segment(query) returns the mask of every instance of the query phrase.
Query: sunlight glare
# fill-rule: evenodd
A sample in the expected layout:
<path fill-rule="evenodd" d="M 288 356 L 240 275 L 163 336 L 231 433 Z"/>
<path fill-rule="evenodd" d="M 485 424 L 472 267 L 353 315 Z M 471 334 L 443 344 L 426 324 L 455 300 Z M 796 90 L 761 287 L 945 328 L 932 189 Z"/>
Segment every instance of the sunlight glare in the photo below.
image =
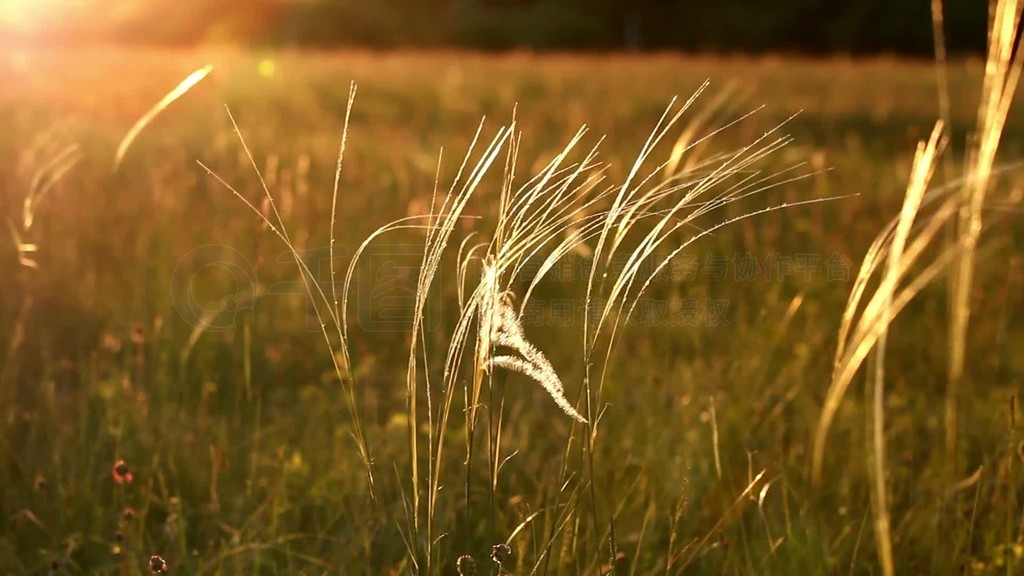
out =
<path fill-rule="evenodd" d="M 0 41 L 5 35 L 23 39 L 34 38 L 57 38 L 67 33 L 76 34 L 85 31 L 93 32 L 105 29 L 131 15 L 143 4 L 138 0 L 0 0 Z"/>
<path fill-rule="evenodd" d="M 29 33 L 41 31 L 66 17 L 63 13 L 69 8 L 76 8 L 85 3 L 85 0 L 3 0 L 0 4 L 0 28 L 22 33 Z"/>

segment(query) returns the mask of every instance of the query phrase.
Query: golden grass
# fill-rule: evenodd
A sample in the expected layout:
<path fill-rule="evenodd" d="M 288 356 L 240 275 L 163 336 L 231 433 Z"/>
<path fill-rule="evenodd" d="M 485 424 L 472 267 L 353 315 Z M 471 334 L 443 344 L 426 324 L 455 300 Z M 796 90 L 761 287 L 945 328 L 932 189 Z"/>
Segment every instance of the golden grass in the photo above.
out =
<path fill-rule="evenodd" d="M 256 235 L 269 235 L 281 241 L 302 282 L 330 358 L 303 349 L 303 357 L 331 364 L 331 382 L 339 385 L 348 416 L 330 422 L 352 438 L 357 458 L 348 467 L 360 470 L 361 479 L 344 486 L 353 501 L 366 497 L 367 522 L 380 522 L 362 533 L 366 549 L 354 544 L 343 552 L 326 552 L 324 557 L 352 559 L 390 545 L 376 539 L 396 522 L 405 552 L 399 561 L 386 553 L 376 566 L 434 574 L 451 568 L 452 553 L 471 553 L 468 542 L 485 538 L 530 552 L 502 567 L 532 568 L 534 572 L 595 573 L 619 550 L 634 550 L 637 560 L 628 573 L 697 571 L 705 564 L 751 570 L 766 566 L 785 570 L 784 559 L 817 547 L 830 549 L 821 566 L 837 564 L 831 555 L 848 553 L 846 520 L 833 518 L 832 508 L 819 510 L 837 528 L 819 542 L 802 542 L 799 527 L 818 520 L 789 516 L 816 513 L 816 494 L 833 503 L 832 494 L 825 489 L 800 491 L 802 478 L 788 472 L 805 467 L 800 439 L 785 460 L 774 461 L 778 452 L 763 422 L 785 422 L 784 434 L 807 437 L 803 426 L 814 419 L 805 413 L 818 409 L 801 382 L 815 374 L 780 375 L 777 380 L 789 383 L 778 401 L 742 376 L 747 365 L 768 383 L 773 362 L 783 362 L 787 370 L 801 370 L 801 346 L 810 346 L 812 356 L 821 350 L 806 342 L 817 342 L 807 321 L 825 301 L 810 285 L 801 287 L 797 296 L 782 291 L 782 319 L 769 330 L 777 338 L 763 350 L 750 350 L 733 357 L 728 351 L 697 346 L 697 352 L 706 363 L 694 362 L 692 372 L 670 374 L 672 386 L 652 387 L 642 379 L 660 377 L 641 363 L 653 357 L 643 349 L 664 346 L 674 354 L 688 342 L 677 333 L 667 337 L 660 331 L 648 335 L 628 324 L 648 291 L 665 291 L 655 277 L 670 268 L 672 260 L 734 224 L 748 232 L 751 218 L 786 207 L 811 204 L 816 211 L 832 195 L 827 187 L 814 188 L 822 193 L 787 201 L 769 200 L 763 209 L 751 205 L 757 195 L 794 182 L 802 190 L 808 176 L 821 179 L 820 165 L 777 168 L 809 150 L 794 146 L 783 130 L 801 129 L 802 116 L 792 119 L 790 106 L 805 104 L 817 97 L 812 90 L 797 86 L 777 98 L 796 101 L 754 107 L 759 113 L 771 109 L 767 133 L 751 127 L 756 115 L 731 113 L 732 90 L 706 100 L 707 83 L 686 81 L 686 87 L 697 86 L 691 97 L 663 109 L 662 95 L 680 84 L 654 82 L 672 70 L 685 70 L 692 61 L 662 55 L 648 61 L 617 57 L 607 59 L 626 67 L 608 73 L 609 79 L 588 70 L 596 79 L 580 90 L 592 92 L 585 96 L 573 92 L 578 80 L 580 57 L 540 58 L 523 54 L 489 60 L 469 54 L 460 80 L 443 55 L 370 56 L 356 53 L 348 59 L 332 55 L 310 55 L 308 75 L 342 76 L 354 70 L 363 75 L 369 66 L 396 67 L 416 98 L 430 100 L 430 105 L 464 107 L 452 113 L 459 130 L 479 108 L 459 103 L 467 91 L 486 90 L 476 72 L 493 66 L 502 71 L 524 66 L 522 86 L 541 86 L 552 93 L 541 98 L 560 104 L 537 110 L 539 99 L 522 106 L 532 112 L 518 110 L 510 123 L 492 132 L 473 118 L 469 131 L 458 132 L 471 144 L 452 175 L 440 158 L 435 165 L 429 150 L 434 141 L 427 137 L 406 148 L 412 134 L 436 121 L 427 112 L 400 126 L 385 126 L 395 99 L 381 98 L 391 76 L 373 76 L 360 86 L 360 105 L 355 105 L 355 84 L 329 95 L 339 97 L 333 116 L 309 112 L 317 106 L 304 91 L 296 108 L 310 114 L 293 119 L 298 126 L 312 118 L 327 125 L 301 145 L 308 170 L 310 153 L 319 166 L 327 165 L 314 150 L 326 142 L 321 133 L 331 132 L 333 186 L 329 202 L 308 200 L 311 216 L 302 221 L 302 206 L 293 212 L 286 185 L 276 186 L 276 168 L 257 169 L 261 146 L 287 146 L 275 141 L 293 118 L 272 113 L 272 106 L 258 107 L 242 122 L 230 113 L 231 128 L 241 136 L 240 126 L 247 128 L 236 168 L 256 174 L 259 187 L 226 182 L 246 178 L 223 170 L 226 145 L 219 141 L 202 153 L 215 158 L 200 165 L 247 206 L 261 226 L 240 227 Z M 868 361 L 869 409 L 866 486 L 870 490 L 878 557 L 884 573 L 891 574 L 902 567 L 900 537 L 908 535 L 906 503 L 890 495 L 893 467 L 887 460 L 886 431 L 905 430 L 906 418 L 893 427 L 883 401 L 895 386 L 886 380 L 886 357 L 892 373 L 895 354 L 886 349 L 900 338 L 893 322 L 920 293 L 964 254 L 964 243 L 943 247 L 938 240 L 947 224 L 956 219 L 964 205 L 959 191 L 977 187 L 972 168 L 963 179 L 932 188 L 930 182 L 948 136 L 942 123 L 918 146 L 898 216 L 886 226 L 869 248 L 843 313 L 829 388 L 811 447 L 813 478 L 820 483 L 840 480 L 860 489 L 859 468 L 830 474 L 824 466 L 827 437 L 850 385 Z M 416 275 L 415 303 L 396 366 L 387 366 L 377 372 L 361 368 L 386 355 L 363 343 L 368 340 L 351 313 L 358 276 L 356 266 L 372 247 L 393 237 L 422 242 L 422 263 Z M 575 344 L 558 346 L 562 332 L 555 337 L 521 322 L 526 310 L 552 290 L 550 277 L 562 261 L 578 253 L 593 258 L 594 264 L 576 289 L 585 292 L 583 326 L 573 326 Z M 857 108 L 858 118 L 910 112 L 905 102 L 886 107 L 869 96 L 883 87 L 847 77 L 849 63 L 801 61 L 781 68 L 769 61 L 736 64 L 735 76 L 748 75 L 753 93 L 781 74 L 787 83 L 803 74 L 834 74 L 837 84 L 847 87 L 859 97 L 821 105 L 810 114 L 823 114 L 820 107 Z M 370 157 L 401 182 L 400 192 L 420 189 L 424 179 L 433 181 L 434 190 L 427 200 L 417 197 L 419 209 L 379 227 L 361 209 L 376 194 L 379 183 L 363 179 L 364 189 L 346 189 L 349 174 L 366 175 L 360 148 L 375 145 L 380 155 Z M 241 542 L 204 565 L 204 569 L 221 568 L 229 555 L 260 557 L 261 547 L 284 546 L 293 536 L 284 532 L 254 536 L 243 531 L 266 524 L 264 514 L 305 504 L 267 500 L 239 530 Z M 309 227 L 329 221 L 329 228 L 320 234 L 328 238 L 331 288 L 322 287 L 320 272 L 304 256 L 304 249 L 314 240 Z M 260 333 L 246 316 L 239 341 L 247 400 L 253 397 L 251 382 L 261 377 L 251 360 Z M 644 463 L 638 476 L 630 459 L 650 437 L 645 428 L 677 418 L 661 431 L 675 443 L 650 449 L 658 457 Z M 182 373 L 195 355 L 205 353 L 198 340 L 211 320 L 201 320 L 176 344 Z M 604 106 L 595 109 L 594 127 L 565 128 L 565 122 L 553 123 L 551 118 L 573 114 L 587 98 L 597 98 Z M 715 393 L 709 402 L 707 434 L 696 422 L 684 420 L 692 391 Z M 819 220 L 815 238 L 854 243 L 857 232 L 875 226 L 871 221 L 846 230 Z M 457 311 L 439 331 L 427 327 L 426 311 L 447 296 L 457 303 Z M 12 226 L 19 249 L 27 258 L 34 243 L 24 232 L 29 229 L 44 192 L 25 204 L 28 225 Z M 319 402 L 292 406 L 299 415 L 278 429 L 303 428 L 331 402 Z M 228 485 L 237 472 L 213 468 L 210 501 L 218 506 L 232 506 L 225 487 L 218 498 L 217 484 Z M 147 142 L 138 141 L 138 155 L 123 152 L 134 138 L 124 138 L 115 161 L 127 173 L 139 168 Z M 274 462 L 272 453 L 256 454 L 265 430 L 257 426 L 245 432 L 247 443 L 252 437 L 253 470 Z M 986 121 L 1001 130 L 1006 121 L 1005 109 L 1014 96 L 1006 77 L 998 92 L 995 120 Z M 963 73 L 956 71 L 954 77 L 952 122 L 962 122 Z M 345 244 L 340 238 L 357 241 L 345 271 L 336 270 L 335 244 Z M 641 95 L 613 92 L 615 82 L 636 82 L 638 76 L 655 86 Z M 392 389 L 400 390 L 395 407 L 384 404 L 385 424 L 376 422 L 368 407 L 390 395 Z M 625 132 L 643 114 L 656 118 L 653 129 L 633 145 L 637 132 Z M 693 491 L 700 503 L 684 512 L 683 500 L 691 477 L 714 487 L 699 486 Z M 881 61 L 860 65 L 870 79 L 893 71 L 892 63 Z M 542 385 L 553 402 L 529 403 L 533 390 L 518 385 L 533 381 Z M 771 472 L 755 465 L 757 445 L 770 444 Z M 731 293 L 763 305 L 762 313 L 776 305 L 756 290 Z M 665 492 L 681 502 L 667 527 L 660 511 L 666 502 Z M 722 67 L 722 60 L 693 59 L 697 75 Z M 738 412 L 737 397 L 761 395 L 749 413 Z M 740 546 L 727 550 L 723 534 L 738 526 Z M 266 81 L 261 90 L 292 90 L 291 81 Z M 737 457 L 747 453 L 749 473 L 736 480 Z M 494 96 L 490 105 L 502 109 L 518 89 Z M 931 70 L 925 65 L 907 65 L 908 76 L 930 76 Z M 661 395 L 677 392 L 686 390 L 686 403 L 674 396 L 664 401 L 673 408 L 661 411 Z M 722 388 L 704 388 L 689 381 L 709 378 L 708 386 L 720 386 L 712 378 L 730 378 Z M 328 483 L 344 475 L 345 460 L 339 457 Z M 217 59 L 218 74 L 208 77 L 207 85 L 224 91 Z M 395 466 L 395 480 L 381 472 L 381 460 Z M 535 472 L 546 484 L 532 488 L 525 477 Z M 608 132 L 610 137 L 586 145 L 590 133 Z M 660 554 L 649 550 L 651 546 L 668 546 L 662 559 L 643 563 Z M 806 331 L 791 348 L 786 331 Z M 750 525 L 744 511 L 757 502 L 757 516 Z M 981 486 L 980 473 L 956 487 Z M 326 482 L 315 477 L 300 488 L 312 490 Z M 644 99 L 641 115 L 628 106 L 634 99 Z M 380 135 L 403 134 L 402 147 Z M 706 501 L 708 492 L 722 496 L 719 507 Z M 673 290 L 701 290 L 697 285 L 673 284 Z M 386 222 L 396 214 L 383 211 L 372 216 Z M 248 483 L 243 501 L 260 493 Z M 980 146 L 974 157 L 983 158 L 994 150 Z M 453 479 L 463 477 L 464 491 L 453 489 Z M 46 189 L 48 179 L 42 178 L 29 189 Z M 865 172 L 887 170 L 865 162 Z M 264 296 L 262 284 L 252 292 L 252 299 Z M 742 436 L 749 431 L 766 437 L 750 440 Z M 731 372 L 716 369 L 713 362 L 724 362 Z M 203 94 L 196 93 L 181 102 L 182 107 Z M 202 195 L 202 201 L 213 205 L 215 195 Z M 273 497 L 292 490 L 283 483 Z M 890 513 L 895 501 L 899 503 L 901 516 Z M 147 123 L 139 121 L 130 132 L 136 134 Z M 342 450 L 323 450 L 333 460 Z M 629 354 L 617 359 L 615 350 L 624 348 Z M 301 457 L 287 466 L 304 467 Z M 722 554 L 722 564 L 714 564 L 714 554 Z M 276 167 L 276 152 L 266 165 Z M 770 249 L 753 241 L 747 247 Z M 9 352 L 3 370 L 12 368 Z M 16 332 L 8 343 L 22 341 Z M 225 100 L 238 97 L 227 89 Z M 540 267 L 528 267 L 526 263 L 540 261 Z M 465 441 L 465 454 L 460 453 L 459 442 Z M 391 435 L 391 428 L 401 428 L 401 434 Z M 665 469 L 664 478 L 651 468 Z M 64 167 L 67 158 L 50 167 Z M 838 192 L 858 191 L 855 185 Z M 465 422 L 454 422 L 461 411 Z M 334 146 L 339 131 L 342 144 Z M 995 168 L 989 163 L 989 181 Z M 909 372 L 899 366 L 901 378 Z M 332 541 L 324 547 L 343 546 Z M 543 139 L 530 137 L 543 131 Z M 798 495 L 806 500 L 790 503 Z M 67 173 L 64 169 L 43 172 Z"/>
<path fill-rule="evenodd" d="M 641 273 L 640 264 L 696 220 L 727 205 L 792 180 L 785 171 L 762 176 L 756 164 L 790 142 L 775 128 L 733 153 L 698 160 L 691 150 L 735 123 L 729 123 L 700 138 L 693 137 L 708 117 L 700 114 L 677 140 L 669 159 L 647 168 L 648 158 L 704 90 L 705 84 L 679 108 L 670 104 L 645 143 L 622 185 L 603 185 L 606 170 L 597 160 L 598 143 L 575 162 L 568 160 L 587 132 L 581 128 L 549 163 L 522 184 L 515 184 L 520 137 L 515 123 L 499 129 L 474 166 L 466 172 L 484 125 L 479 127 L 448 192 L 438 199 L 435 191 L 429 214 L 398 219 L 377 229 L 355 250 L 346 273 L 340 303 L 336 292 L 331 300 L 314 282 L 244 141 L 243 149 L 260 179 L 274 222 L 220 177 L 215 177 L 247 205 L 292 252 L 323 328 L 328 320 L 337 326 L 337 349 L 348 358 L 348 302 L 355 268 L 366 248 L 382 236 L 403 229 L 423 230 L 424 248 L 412 318 L 406 380 L 407 419 L 410 479 L 406 488 L 407 520 L 403 534 L 412 567 L 433 574 L 438 560 L 437 539 L 452 529 L 437 527 L 438 499 L 441 493 L 441 468 L 456 389 L 464 389 L 465 436 L 467 442 L 466 519 L 469 523 L 474 443 L 481 406 L 495 426 L 488 426 L 489 491 L 496 491 L 501 467 L 501 426 L 504 401 L 493 397 L 495 367 L 522 373 L 542 385 L 561 410 L 587 429 L 587 442 L 581 445 L 592 477 L 595 473 L 593 455 L 600 413 L 596 413 L 618 327 L 628 318 L 651 281 L 682 248 L 732 222 L 786 207 L 782 204 L 728 219 L 698 232 L 668 253 L 654 269 Z M 584 320 L 581 346 L 588 368 L 582 391 L 585 415 L 567 399 L 561 378 L 542 352 L 529 342 L 519 319 L 534 289 L 561 259 L 596 239 L 587 252 L 595 255 L 587 286 L 585 319 L 598 312 L 596 325 Z M 459 245 L 457 263 L 461 312 L 447 347 L 440 398 L 431 382 L 427 349 L 421 349 L 424 314 L 433 283 L 468 207 L 504 147 L 507 151 L 493 231 L 466 235 Z M 613 257 L 633 230 L 643 226 L 625 267 L 607 280 Z M 590 388 L 590 375 L 597 339 L 607 321 L 611 331 L 600 365 L 597 390 Z M 341 168 L 355 88 L 351 91 L 332 199 L 331 246 Z M 426 477 L 420 472 L 420 423 L 425 417 L 428 443 Z M 339 380 L 354 379 L 345 389 L 350 408 L 356 406 L 354 375 L 335 366 Z M 467 297 L 464 289 L 473 268 L 480 268 L 480 281 Z M 529 285 L 515 310 L 513 287 L 522 280 Z M 588 482 L 593 522 L 600 525 L 592 480 Z M 367 450 L 353 410 L 354 435 L 361 450 Z M 524 277 L 527 260 L 543 260 L 537 272 Z M 469 377 L 461 370 L 466 350 L 472 350 Z M 369 452 L 364 452 L 368 481 L 373 484 Z M 329 346 L 333 343 L 325 328 L 322 334 Z M 519 355 L 497 354 L 499 347 Z M 425 410 L 419 407 L 419 397 L 426 398 Z M 490 390 L 489 401 L 483 402 L 484 389 Z M 321 303 L 329 310 L 320 316 Z M 679 163 L 689 151 L 684 167 Z M 752 490 L 760 475 L 746 489 Z"/>
<path fill-rule="evenodd" d="M 967 333 L 971 312 L 970 292 L 973 284 L 976 253 L 983 226 L 983 212 L 997 153 L 1007 119 L 1024 67 L 1024 53 L 1021 49 L 1021 16 L 1024 4 L 1015 0 L 991 0 L 990 5 L 989 42 L 983 83 L 975 130 L 965 162 L 966 181 L 962 189 L 956 231 L 956 235 L 960 250 L 951 279 L 949 377 L 946 400 L 946 452 L 951 470 L 956 471 L 958 425 L 957 410 L 964 372 Z"/>
<path fill-rule="evenodd" d="M 207 76 L 212 70 L 212 66 L 208 65 L 191 73 L 135 122 L 124 137 L 115 152 L 113 170 L 117 171 L 124 157 L 132 143 L 141 131 L 158 115 L 175 101 L 184 95 Z"/>
<path fill-rule="evenodd" d="M 990 40 L 976 129 L 965 163 L 965 173 L 959 193 L 946 198 L 920 225 L 915 225 L 944 145 L 943 123 L 938 121 L 928 141 L 919 144 L 899 216 L 879 234 L 863 262 L 844 313 L 832 378 L 813 441 L 811 476 L 815 484 L 821 482 L 827 435 L 842 399 L 865 359 L 871 357 L 872 370 L 868 373 L 870 408 L 867 452 L 872 473 L 872 505 L 878 558 L 884 575 L 896 574 L 891 528 L 885 430 L 885 371 L 887 340 L 894 318 L 918 293 L 949 265 L 955 262 L 951 283 L 949 379 L 945 411 L 946 452 L 950 470 L 955 472 L 958 397 L 963 376 L 975 254 L 983 226 L 982 215 L 999 144 L 1024 64 L 1024 55 L 1020 50 L 1020 24 L 1022 5 L 1013 0 L 997 0 L 990 3 Z M 926 248 L 957 215 L 957 242 L 928 261 Z M 860 304 L 874 275 L 880 271 L 879 281 L 863 310 Z M 942 3 L 934 3 L 932 9 L 936 28 L 941 30 Z M 948 96 L 939 99 L 942 116 L 948 116 Z M 938 53 L 940 71 L 945 65 L 944 48 Z M 940 74 L 940 91 L 945 85 L 944 74 Z M 941 37 L 937 37 L 937 47 L 942 48 Z"/>

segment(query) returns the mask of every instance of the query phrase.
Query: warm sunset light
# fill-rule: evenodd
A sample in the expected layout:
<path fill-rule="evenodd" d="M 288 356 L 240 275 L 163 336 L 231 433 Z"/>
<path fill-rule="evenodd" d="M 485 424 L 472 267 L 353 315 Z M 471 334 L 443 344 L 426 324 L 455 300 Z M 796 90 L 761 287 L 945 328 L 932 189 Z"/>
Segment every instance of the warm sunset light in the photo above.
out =
<path fill-rule="evenodd" d="M 85 34 L 92 35 L 103 32 L 132 15 L 138 8 L 139 0 L 1 0 L 0 5 L 0 39 L 12 37 L 26 39 L 43 39 L 58 40 L 66 35 L 77 36 Z"/>
<path fill-rule="evenodd" d="M 1024 45 L 1023 0 L 0 0 L 0 575 L 366 574 L 420 576 L 672 576 L 700 574 L 1024 574 Z"/>
<path fill-rule="evenodd" d="M 284 7 L 307 6 L 325 7 L 331 4 L 295 2 L 290 0 L 0 0 L 0 40 L 43 44 L 143 42 L 181 45 L 208 42 L 242 43 L 259 38 L 272 38 L 284 25 L 281 16 Z"/>
<path fill-rule="evenodd" d="M 0 6 L 0 27 L 16 32 L 25 33 L 33 33 L 49 27 L 67 18 L 69 9 L 74 10 L 80 9 L 89 0 L 5 0 Z"/>

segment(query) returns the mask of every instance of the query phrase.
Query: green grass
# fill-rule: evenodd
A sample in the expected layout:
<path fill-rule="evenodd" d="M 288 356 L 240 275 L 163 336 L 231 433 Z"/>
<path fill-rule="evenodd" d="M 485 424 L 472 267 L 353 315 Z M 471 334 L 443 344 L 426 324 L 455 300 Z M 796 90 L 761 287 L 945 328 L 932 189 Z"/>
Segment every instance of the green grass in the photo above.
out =
<path fill-rule="evenodd" d="M 583 151 L 599 141 L 608 181 L 622 183 L 671 96 L 688 97 L 708 78 L 713 84 L 654 153 L 649 168 L 668 158 L 677 134 L 722 91 L 732 89 L 710 127 L 760 109 L 715 137 L 702 155 L 735 151 L 798 112 L 782 129 L 796 140 L 758 164 L 767 174 L 806 161 L 802 179 L 729 205 L 695 223 L 705 226 L 767 206 L 825 197 L 839 199 L 777 211 L 729 225 L 686 249 L 646 294 L 650 307 L 728 302 L 723 321 L 623 326 L 602 387 L 600 430 L 587 453 L 587 435 L 528 378 L 509 373 L 487 381 L 469 468 L 463 394 L 458 382 L 439 477 L 430 570 L 454 575 L 457 556 L 473 554 L 481 573 L 497 573 L 490 546 L 511 539 L 510 573 L 591 574 L 608 569 L 611 543 L 621 555 L 615 574 L 866 573 L 877 569 L 871 522 L 863 377 L 858 377 L 832 428 L 821 486 L 809 482 L 811 441 L 829 384 L 842 313 L 861 260 L 878 231 L 900 210 L 917 140 L 927 137 L 938 114 L 933 67 L 928 62 L 599 56 L 487 56 L 457 53 L 276 54 L 106 51 L 13 52 L 0 60 L 0 162 L 0 214 L 18 223 L 30 181 L 61 143 L 78 143 L 81 158 L 40 204 L 29 241 L 38 244 L 38 270 L 24 269 L 10 244 L 0 250 L 0 573 L 146 573 L 150 555 L 165 557 L 173 574 L 389 574 L 424 570 L 428 541 L 412 524 L 412 472 L 407 389 L 408 331 L 373 323 L 374 258 L 358 269 L 348 339 L 356 412 L 372 458 L 373 498 L 352 433 L 354 421 L 293 260 L 283 245 L 233 195 L 195 163 L 198 159 L 260 208 L 262 189 L 221 104 L 227 104 L 272 191 L 294 242 L 326 286 L 333 179 L 351 81 L 358 83 L 338 195 L 337 258 L 341 271 L 365 236 L 394 219 L 429 211 L 441 146 L 440 189 L 447 189 L 483 115 L 485 142 L 515 115 L 521 137 L 516 180 L 535 175 L 586 124 Z M 928 287 L 896 320 L 888 337 L 886 406 L 891 523 L 897 573 L 1017 573 L 1021 568 L 1021 408 L 1024 247 L 1011 169 L 996 181 L 975 277 L 959 440 L 960 464 L 958 489 L 943 482 L 948 322 L 944 282 Z M 534 295 L 538 315 L 524 320 L 526 335 L 548 357 L 574 401 L 584 382 L 581 261 L 572 276 L 542 282 Z M 441 364 L 459 314 L 455 253 L 444 258 L 431 291 L 422 338 L 433 394 L 443 394 Z M 196 270 L 199 264 L 226 260 L 251 271 L 264 291 L 252 306 L 222 315 L 190 346 L 197 317 L 179 312 L 185 277 L 207 306 L 239 291 L 224 267 Z M 952 157 L 960 158 L 975 117 L 983 67 L 978 61 L 951 63 Z M 114 152 L 131 125 L 186 75 L 209 62 L 215 71 L 143 130 L 114 173 Z M 453 233 L 453 252 L 468 233 L 495 223 L 504 155 L 467 206 Z M 413 229 L 385 237 L 370 256 L 394 256 L 414 285 L 425 236 Z M 1024 158 L 1024 118 L 1011 112 L 999 165 Z M 419 381 L 419 469 L 428 469 L 427 388 Z M 502 465 L 492 490 L 488 447 L 499 427 Z M 133 482 L 116 484 L 111 469 L 120 458 L 131 467 Z M 785 273 L 786 258 L 816 265 Z M 763 266 L 750 278 L 736 276 L 753 261 Z"/>

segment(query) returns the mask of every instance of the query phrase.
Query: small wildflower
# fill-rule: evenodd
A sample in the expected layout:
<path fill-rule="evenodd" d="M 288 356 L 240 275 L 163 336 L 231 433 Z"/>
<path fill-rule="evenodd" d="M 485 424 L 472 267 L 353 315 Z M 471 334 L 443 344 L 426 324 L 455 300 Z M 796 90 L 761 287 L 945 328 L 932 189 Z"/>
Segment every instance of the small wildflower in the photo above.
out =
<path fill-rule="evenodd" d="M 114 465 L 112 471 L 112 477 L 117 484 L 130 484 L 133 480 L 133 475 L 128 465 L 123 459 L 119 459 Z"/>
<path fill-rule="evenodd" d="M 157 555 L 152 555 L 149 560 L 149 565 L 150 571 L 154 574 L 163 574 L 167 573 L 168 567 L 167 563 L 164 559 Z"/>
<path fill-rule="evenodd" d="M 505 544 L 494 544 L 492 548 L 491 556 L 492 560 L 500 565 L 510 560 L 512 553 L 511 548 Z"/>
<path fill-rule="evenodd" d="M 117 531 L 114 536 L 114 540 L 117 542 L 123 542 L 124 540 L 124 535 L 121 531 Z"/>
<path fill-rule="evenodd" d="M 269 344 L 264 347 L 264 355 L 268 361 L 275 364 L 280 362 L 283 356 L 283 348 L 279 345 Z"/>
<path fill-rule="evenodd" d="M 473 557 L 469 555 L 464 555 L 457 558 L 456 566 L 459 576 L 477 576 L 477 570 L 476 563 Z"/>
<path fill-rule="evenodd" d="M 37 475 L 35 479 L 34 484 L 36 490 L 42 491 L 46 490 L 47 486 L 48 486 L 47 481 L 42 475 Z"/>
<path fill-rule="evenodd" d="M 136 515 L 136 511 L 131 507 L 125 507 L 122 513 L 122 519 L 126 521 L 130 521 L 134 519 Z"/>
<path fill-rule="evenodd" d="M 112 333 L 106 332 L 101 337 L 100 346 L 103 350 L 112 354 L 117 354 L 122 350 L 123 346 L 122 340 Z"/>
<path fill-rule="evenodd" d="M 133 343 L 137 345 L 142 345 L 145 341 L 145 327 L 140 323 L 136 323 L 131 326 L 130 338 Z"/>

